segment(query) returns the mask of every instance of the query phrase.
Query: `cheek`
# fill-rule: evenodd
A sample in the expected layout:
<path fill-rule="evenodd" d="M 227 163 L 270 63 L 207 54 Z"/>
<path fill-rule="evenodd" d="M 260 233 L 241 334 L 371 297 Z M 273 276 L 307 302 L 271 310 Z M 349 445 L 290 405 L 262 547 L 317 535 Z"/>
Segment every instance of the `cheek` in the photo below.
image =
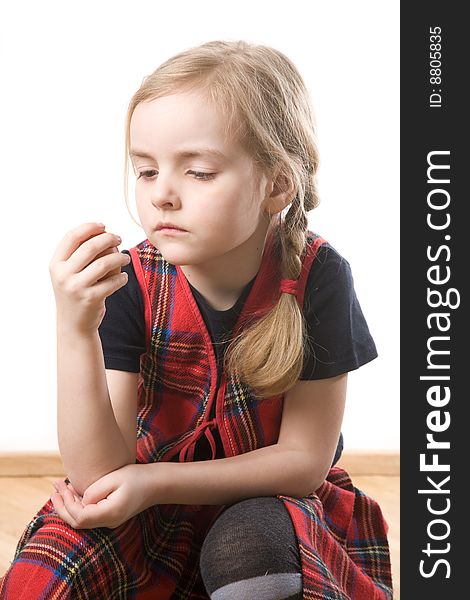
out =
<path fill-rule="evenodd" d="M 229 196 L 226 191 L 219 194 L 213 194 L 201 199 L 195 219 L 201 220 L 213 229 L 213 233 L 221 237 L 233 234 L 232 228 L 238 228 L 243 221 L 244 217 L 240 204 L 238 195 L 233 195 Z"/>
<path fill-rule="evenodd" d="M 139 217 L 142 223 L 142 219 L 145 215 L 145 211 L 143 209 L 143 204 L 136 199 L 136 209 Z"/>
<path fill-rule="evenodd" d="M 155 225 L 156 215 L 152 215 L 151 207 L 149 205 L 145 200 L 136 197 L 135 201 L 135 205 L 137 214 L 138 221 L 148 238 L 151 226 Z"/>
<path fill-rule="evenodd" d="M 217 237 L 235 244 L 242 243 L 252 235 L 258 226 L 258 214 L 252 201 L 239 195 L 233 198 L 231 202 L 224 205 L 214 221 L 213 226 L 214 230 L 218 232 Z"/>
<path fill-rule="evenodd" d="M 135 196 L 135 201 L 136 207 L 139 213 L 139 214 L 149 212 L 150 204 L 149 199 L 147 196 L 142 190 L 136 189 Z"/>
<path fill-rule="evenodd" d="M 254 199 L 247 195 L 237 193 L 231 198 L 229 204 L 226 208 L 226 212 L 234 226 L 250 229 L 253 225 L 255 228 L 257 223 L 259 210 L 256 208 L 256 204 Z"/>

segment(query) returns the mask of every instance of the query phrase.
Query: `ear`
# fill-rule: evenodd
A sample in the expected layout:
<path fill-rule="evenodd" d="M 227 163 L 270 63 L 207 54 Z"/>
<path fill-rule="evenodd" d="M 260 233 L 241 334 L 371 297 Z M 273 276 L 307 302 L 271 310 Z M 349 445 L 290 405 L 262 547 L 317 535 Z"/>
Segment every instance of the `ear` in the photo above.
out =
<path fill-rule="evenodd" d="M 276 175 L 272 179 L 268 188 L 268 193 L 265 199 L 265 211 L 271 215 L 271 216 L 280 212 L 291 203 L 295 196 L 296 192 L 293 181 L 283 171 L 277 171 Z"/>

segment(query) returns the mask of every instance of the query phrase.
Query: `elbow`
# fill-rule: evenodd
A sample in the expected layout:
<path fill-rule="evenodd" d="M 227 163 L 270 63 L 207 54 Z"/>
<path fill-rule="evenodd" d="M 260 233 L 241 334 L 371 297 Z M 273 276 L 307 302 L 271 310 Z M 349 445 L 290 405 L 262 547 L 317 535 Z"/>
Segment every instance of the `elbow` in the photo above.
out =
<path fill-rule="evenodd" d="M 295 498 L 303 498 L 311 494 L 316 489 L 312 486 L 316 484 L 312 481 L 311 473 L 302 469 L 298 469 L 295 473 L 291 473 L 289 480 L 284 483 L 281 490 L 278 492 L 283 495 Z"/>
<path fill-rule="evenodd" d="M 311 477 L 303 480 L 301 485 L 298 485 L 296 489 L 296 494 L 293 496 L 299 498 L 304 498 L 311 495 L 313 493 L 320 487 L 323 482 L 324 481 L 319 478 L 314 479 L 313 481 Z"/>
<path fill-rule="evenodd" d="M 82 496 L 87 488 L 106 475 L 129 464 L 135 464 L 136 458 L 132 459 L 130 455 L 128 461 L 100 469 L 96 467 L 92 469 L 83 469 L 75 470 L 66 468 L 67 478 L 80 496 Z"/>
<path fill-rule="evenodd" d="M 84 477 L 83 474 L 77 473 L 71 471 L 67 473 L 66 481 L 70 482 L 80 497 L 83 497 L 85 490 L 100 478 Z"/>
<path fill-rule="evenodd" d="M 83 497 L 84 493 L 90 486 L 103 477 L 115 469 L 99 471 L 101 470 L 72 470 L 66 470 L 68 480 L 72 485 L 78 494 Z"/>
<path fill-rule="evenodd" d="M 116 469 L 113 469 L 110 471 L 87 473 L 80 472 L 76 473 L 72 471 L 67 471 L 67 479 L 72 485 L 78 494 L 82 497 L 87 489 L 96 482 L 106 475 Z"/>
<path fill-rule="evenodd" d="M 313 483 L 308 494 L 309 495 L 317 491 L 325 481 L 326 480 L 326 476 L 325 476 L 321 478 L 316 478 L 313 482 Z"/>
<path fill-rule="evenodd" d="M 330 469 L 329 467 L 323 470 L 319 469 L 313 472 L 313 477 L 311 477 L 309 494 L 317 491 L 325 481 L 328 475 Z"/>
<path fill-rule="evenodd" d="M 325 481 L 326 477 L 318 477 L 314 478 L 310 477 L 311 478 L 305 478 L 303 485 L 299 485 L 297 488 L 297 494 L 293 497 L 303 498 L 309 496 L 317 491 Z"/>
<path fill-rule="evenodd" d="M 329 468 L 324 468 L 323 465 L 318 465 L 307 459 L 299 469 L 299 474 L 296 479 L 296 484 L 293 489 L 297 492 L 295 496 L 300 498 L 308 496 L 315 492 L 324 482 L 329 472 Z"/>

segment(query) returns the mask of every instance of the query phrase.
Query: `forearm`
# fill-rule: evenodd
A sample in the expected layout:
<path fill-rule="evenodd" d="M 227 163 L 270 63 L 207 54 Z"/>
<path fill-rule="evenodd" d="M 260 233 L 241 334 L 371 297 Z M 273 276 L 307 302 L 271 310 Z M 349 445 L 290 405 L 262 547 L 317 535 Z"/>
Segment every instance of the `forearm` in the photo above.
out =
<path fill-rule="evenodd" d="M 304 454 L 297 450 L 287 449 L 276 444 L 232 457 L 213 460 L 182 463 L 164 462 L 142 465 L 148 470 L 150 491 L 155 504 L 165 503 L 186 504 L 208 504 L 212 505 L 229 504 L 247 498 L 261 496 L 274 496 L 278 494 L 296 497 L 302 497 L 312 492 L 311 483 L 313 479 L 311 471 L 311 463 Z"/>
<path fill-rule="evenodd" d="M 104 475 L 127 464 L 135 462 L 135 458 L 130 453 L 116 421 L 109 396 L 103 354 L 99 334 L 83 336 L 67 331 L 58 324 L 57 333 L 57 408 L 58 440 L 62 461 L 68 477 L 78 492 L 82 494 L 89 485 Z"/>

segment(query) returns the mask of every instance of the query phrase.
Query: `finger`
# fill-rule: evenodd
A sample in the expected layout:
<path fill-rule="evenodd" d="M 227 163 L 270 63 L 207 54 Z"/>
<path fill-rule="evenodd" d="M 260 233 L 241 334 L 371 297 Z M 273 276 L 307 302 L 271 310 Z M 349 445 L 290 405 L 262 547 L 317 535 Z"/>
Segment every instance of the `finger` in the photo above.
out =
<path fill-rule="evenodd" d="M 116 484 L 112 480 L 112 475 L 108 474 L 91 484 L 84 492 L 83 497 L 83 501 L 84 505 L 92 504 L 96 504 L 100 501 L 106 499 L 112 492 L 116 490 Z"/>
<path fill-rule="evenodd" d="M 101 282 L 106 281 L 115 275 L 120 276 L 122 267 L 129 265 L 131 261 L 129 254 L 120 252 L 116 249 L 113 253 L 96 258 L 91 262 L 80 272 L 75 275 L 76 279 L 77 285 L 83 287 L 89 287 Z"/>
<path fill-rule="evenodd" d="M 118 273 L 120 274 L 102 278 L 99 282 L 95 283 L 92 287 L 97 296 L 100 297 L 105 298 L 110 296 L 116 291 L 128 283 L 128 274 L 125 272 Z"/>
<path fill-rule="evenodd" d="M 77 523 L 81 523 L 83 516 L 83 505 L 66 486 L 66 490 L 61 491 L 61 496 L 65 507 L 67 511 L 71 516 Z"/>
<path fill-rule="evenodd" d="M 119 253 L 117 247 L 113 247 L 106 250 L 98 255 L 94 261 L 93 266 L 95 270 L 102 269 L 106 271 L 106 277 L 114 275 L 121 273 L 121 268 L 131 263 L 131 258 L 129 254 L 123 252 Z M 118 256 L 114 256 L 110 259 L 106 259 L 102 261 L 98 259 L 111 254 L 115 254 L 118 253 Z M 114 268 L 110 269 L 114 264 L 110 261 L 118 261 L 118 266 Z M 100 278 L 98 281 L 102 280 Z"/>
<path fill-rule="evenodd" d="M 86 506 L 81 502 L 75 500 L 71 491 L 67 488 L 61 495 L 65 506 L 68 512 L 76 522 L 80 522 L 82 527 L 86 525 L 88 527 L 90 521 L 100 520 L 101 518 L 106 516 L 106 514 L 110 507 L 110 502 L 106 497 L 93 504 L 89 504 Z M 97 526 L 94 523 L 93 526 Z"/>
<path fill-rule="evenodd" d="M 66 234 L 59 243 L 52 257 L 51 262 L 55 262 L 68 260 L 78 247 L 85 241 L 91 237 L 103 232 L 105 227 L 97 223 L 92 223 L 90 222 L 82 224 L 67 232 Z"/>
<path fill-rule="evenodd" d="M 99 258 L 104 259 L 99 261 L 100 264 L 111 264 L 116 268 L 116 263 L 121 264 L 124 256 L 116 250 L 121 242 L 121 238 L 113 233 L 109 232 L 102 232 L 93 236 L 81 243 L 71 255 L 67 261 L 68 266 L 72 273 L 80 273 L 88 266 L 95 263 Z M 106 251 L 114 249 L 115 248 L 117 254 L 105 255 Z"/>
<path fill-rule="evenodd" d="M 67 485 L 65 481 L 60 480 L 56 480 L 52 482 L 54 487 L 59 493 L 62 493 L 66 488 L 67 490 Z"/>
<path fill-rule="evenodd" d="M 53 493 L 50 498 L 53 505 L 54 509 L 57 514 L 61 519 L 72 527 L 78 529 L 78 525 L 73 517 L 69 513 L 66 508 L 64 502 L 60 493 Z"/>
<path fill-rule="evenodd" d="M 108 499 L 104 499 L 95 504 L 89 504 L 85 506 L 82 504 L 73 500 L 70 490 L 66 490 L 68 491 L 62 495 L 65 508 L 79 528 L 110 527 L 113 517 L 110 513 L 111 506 Z"/>
<path fill-rule="evenodd" d="M 62 492 L 66 485 L 65 482 L 59 480 L 55 480 L 52 484 L 54 488 L 59 494 Z"/>
<path fill-rule="evenodd" d="M 71 491 L 73 494 L 75 499 L 80 501 L 80 502 L 82 501 L 82 497 L 75 489 L 70 482 L 69 484 L 68 482 L 67 486 Z"/>
<path fill-rule="evenodd" d="M 63 492 L 64 490 L 68 488 L 72 493 L 76 499 L 80 499 L 81 501 L 81 497 L 80 495 L 75 489 L 71 483 L 67 483 L 64 481 L 58 480 L 54 480 L 53 483 L 54 488 L 59 492 Z"/>
<path fill-rule="evenodd" d="M 109 258 L 104 261 L 99 260 L 99 259 L 109 255 L 115 254 L 119 252 L 117 247 L 113 246 L 96 255 L 93 264 L 95 270 L 99 267 L 104 267 L 108 268 L 107 274 L 111 275 L 120 273 L 121 269 L 121 265 L 120 265 L 112 270 L 109 270 L 108 264 Z M 125 259 L 127 260 L 128 255 L 125 255 Z M 112 257 L 114 261 L 117 257 Z"/>
<path fill-rule="evenodd" d="M 65 511 L 70 516 L 75 528 L 86 529 L 103 526 L 103 517 L 106 517 L 106 512 L 101 505 L 97 511 L 96 505 L 85 507 L 80 501 L 75 499 L 72 493 L 68 488 L 61 495 L 61 497 Z"/>

